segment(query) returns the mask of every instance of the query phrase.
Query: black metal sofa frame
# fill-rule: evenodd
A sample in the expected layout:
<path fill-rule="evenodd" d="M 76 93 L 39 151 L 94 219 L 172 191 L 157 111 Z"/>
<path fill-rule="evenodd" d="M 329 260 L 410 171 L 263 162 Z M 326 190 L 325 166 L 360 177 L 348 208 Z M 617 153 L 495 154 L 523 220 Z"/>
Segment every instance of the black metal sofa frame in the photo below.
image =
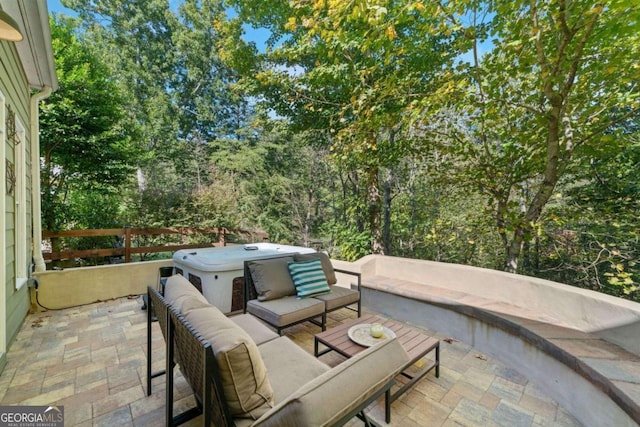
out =
<path fill-rule="evenodd" d="M 149 286 L 147 290 L 148 311 L 147 320 L 147 397 L 152 394 L 152 379 L 169 373 L 166 378 L 167 385 L 166 390 L 166 402 L 173 402 L 173 374 L 176 362 L 180 363 L 182 352 L 175 352 L 175 343 L 178 339 L 170 340 L 171 333 L 176 338 L 175 325 L 175 317 L 180 315 L 166 301 L 159 291 Z M 165 370 L 152 372 L 152 325 L 155 315 L 165 340 L 166 360 Z M 202 395 L 195 392 L 197 406 L 173 417 L 173 405 L 167 405 L 166 425 L 180 425 L 204 413 L 202 403 L 198 397 Z M 184 366 L 192 366 L 188 369 L 194 369 L 192 363 L 193 356 L 188 356 L 185 360 L 186 364 L 180 364 L 184 374 Z M 178 337 L 183 341 L 188 340 L 179 332 Z M 174 344 L 171 348 L 171 353 L 168 345 L 169 341 Z M 197 338 L 201 339 L 198 334 Z"/>

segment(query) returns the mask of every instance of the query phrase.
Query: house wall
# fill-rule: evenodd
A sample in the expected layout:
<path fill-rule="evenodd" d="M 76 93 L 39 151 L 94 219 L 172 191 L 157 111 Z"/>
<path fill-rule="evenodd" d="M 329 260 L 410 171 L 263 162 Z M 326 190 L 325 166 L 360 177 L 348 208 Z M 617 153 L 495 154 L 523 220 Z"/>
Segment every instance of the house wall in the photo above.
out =
<path fill-rule="evenodd" d="M 32 211 L 31 190 L 32 186 L 31 173 L 31 144 L 29 130 L 30 116 L 30 88 L 13 42 L 0 41 L 0 119 L 0 177 L 1 183 L 0 192 L 0 229 L 2 233 L 0 240 L 0 264 L 2 268 L 0 275 L 0 317 L 2 324 L 0 334 L 0 372 L 4 366 L 6 350 L 16 335 L 24 320 L 29 309 L 29 299 L 28 288 L 24 284 L 29 270 L 31 242 Z M 5 124 L 8 104 L 15 113 L 17 126 L 22 131 L 20 144 L 16 146 L 6 138 Z M 7 159 L 14 164 L 15 172 L 21 174 L 16 183 L 21 184 L 12 195 L 7 193 L 6 164 Z M 16 238 L 17 228 L 21 230 Z M 21 164 L 15 165 L 17 159 Z"/>

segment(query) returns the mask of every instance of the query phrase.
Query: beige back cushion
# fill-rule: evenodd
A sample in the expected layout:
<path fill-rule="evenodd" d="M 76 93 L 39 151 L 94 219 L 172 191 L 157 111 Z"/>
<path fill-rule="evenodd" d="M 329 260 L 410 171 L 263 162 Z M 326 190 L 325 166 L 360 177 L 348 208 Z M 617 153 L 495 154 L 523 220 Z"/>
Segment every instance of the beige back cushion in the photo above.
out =
<path fill-rule="evenodd" d="M 262 260 L 251 261 L 249 267 L 259 301 L 266 301 L 281 298 L 287 296 L 295 295 L 296 291 L 288 269 L 288 262 L 293 261 L 293 257 L 287 256 L 285 257 Z"/>
<path fill-rule="evenodd" d="M 209 304 L 204 296 L 182 275 L 177 274 L 168 278 L 165 288 L 164 297 L 167 302 L 180 312 L 184 314 L 183 305 L 186 300 L 193 298 L 205 304 Z"/>
<path fill-rule="evenodd" d="M 313 253 L 307 253 L 303 254 L 297 253 L 293 256 L 295 261 L 308 261 L 316 259 L 321 259 L 321 264 L 329 285 L 333 285 L 337 283 L 337 278 L 333 267 L 331 263 L 330 259 L 326 253 L 320 252 Z"/>
<path fill-rule="evenodd" d="M 257 347 L 248 334 L 216 308 L 212 306 L 204 307 L 189 307 L 198 304 L 192 301 L 185 303 L 188 312 L 184 316 L 198 332 L 210 343 L 217 362 L 226 400 L 232 416 L 257 419 L 273 406 L 273 391 L 269 382 L 266 369 Z"/>
<path fill-rule="evenodd" d="M 253 425 L 262 427 L 301 426 L 332 426 L 352 411 L 362 406 L 367 399 L 373 395 L 396 376 L 410 360 L 408 356 L 397 339 L 392 339 L 372 347 L 326 372 L 301 387 Z"/>

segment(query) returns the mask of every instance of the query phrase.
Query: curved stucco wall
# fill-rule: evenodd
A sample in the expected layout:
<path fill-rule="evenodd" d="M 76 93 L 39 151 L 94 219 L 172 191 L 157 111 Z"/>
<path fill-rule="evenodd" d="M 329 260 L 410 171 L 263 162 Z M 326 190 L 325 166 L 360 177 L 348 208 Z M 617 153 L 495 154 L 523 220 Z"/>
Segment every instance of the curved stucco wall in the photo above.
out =
<path fill-rule="evenodd" d="M 601 426 L 630 427 L 638 425 L 633 418 L 597 386 L 562 362 L 526 340 L 518 337 L 500 328 L 455 311 L 430 304 L 426 302 L 372 289 L 364 288 L 362 297 L 364 306 L 389 317 L 423 327 L 468 344 L 480 351 L 503 362 L 523 375 L 547 394 L 581 422 L 585 426 Z M 447 365 L 446 359 L 441 359 L 442 367 Z"/>
<path fill-rule="evenodd" d="M 383 276 L 440 287 L 506 303 L 547 314 L 567 326 L 591 333 L 618 345 L 635 354 L 640 354 L 640 304 L 592 291 L 541 279 L 493 270 L 462 265 L 377 255 L 369 255 L 354 263 L 354 267 L 362 272 L 364 278 L 369 275 Z"/>

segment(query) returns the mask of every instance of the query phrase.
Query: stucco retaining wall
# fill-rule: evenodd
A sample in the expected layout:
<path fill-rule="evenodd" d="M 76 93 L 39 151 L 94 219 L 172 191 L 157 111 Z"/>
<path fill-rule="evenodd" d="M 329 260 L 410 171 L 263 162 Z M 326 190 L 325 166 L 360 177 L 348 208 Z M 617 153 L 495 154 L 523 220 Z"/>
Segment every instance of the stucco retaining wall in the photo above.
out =
<path fill-rule="evenodd" d="M 424 302 L 400 296 L 365 288 L 363 292 L 363 306 L 390 317 L 440 332 L 468 344 L 515 369 L 547 393 L 554 400 L 560 404 L 585 426 L 638 426 L 635 421 L 599 388 L 564 364 L 532 344 L 499 328 L 457 312 L 428 304 Z M 441 361 L 442 366 L 446 366 L 446 359 Z"/>
<path fill-rule="evenodd" d="M 620 346 L 628 351 L 640 355 L 640 304 L 596 292 L 536 278 L 469 266 L 376 255 L 369 255 L 354 263 L 365 277 L 374 275 L 383 276 L 436 286 L 506 303 L 546 314 L 557 319 L 563 324 L 598 336 Z"/>
<path fill-rule="evenodd" d="M 158 277 L 159 268 L 165 266 L 173 266 L 173 260 L 160 260 L 143 262 L 76 268 L 72 268 L 56 271 L 39 272 L 34 274 L 38 282 L 37 297 L 42 306 L 53 309 L 58 309 L 133 295 L 145 294 L 149 285 L 156 286 L 158 282 Z M 32 288 L 32 310 L 42 310 L 35 300 L 36 290 Z"/>

